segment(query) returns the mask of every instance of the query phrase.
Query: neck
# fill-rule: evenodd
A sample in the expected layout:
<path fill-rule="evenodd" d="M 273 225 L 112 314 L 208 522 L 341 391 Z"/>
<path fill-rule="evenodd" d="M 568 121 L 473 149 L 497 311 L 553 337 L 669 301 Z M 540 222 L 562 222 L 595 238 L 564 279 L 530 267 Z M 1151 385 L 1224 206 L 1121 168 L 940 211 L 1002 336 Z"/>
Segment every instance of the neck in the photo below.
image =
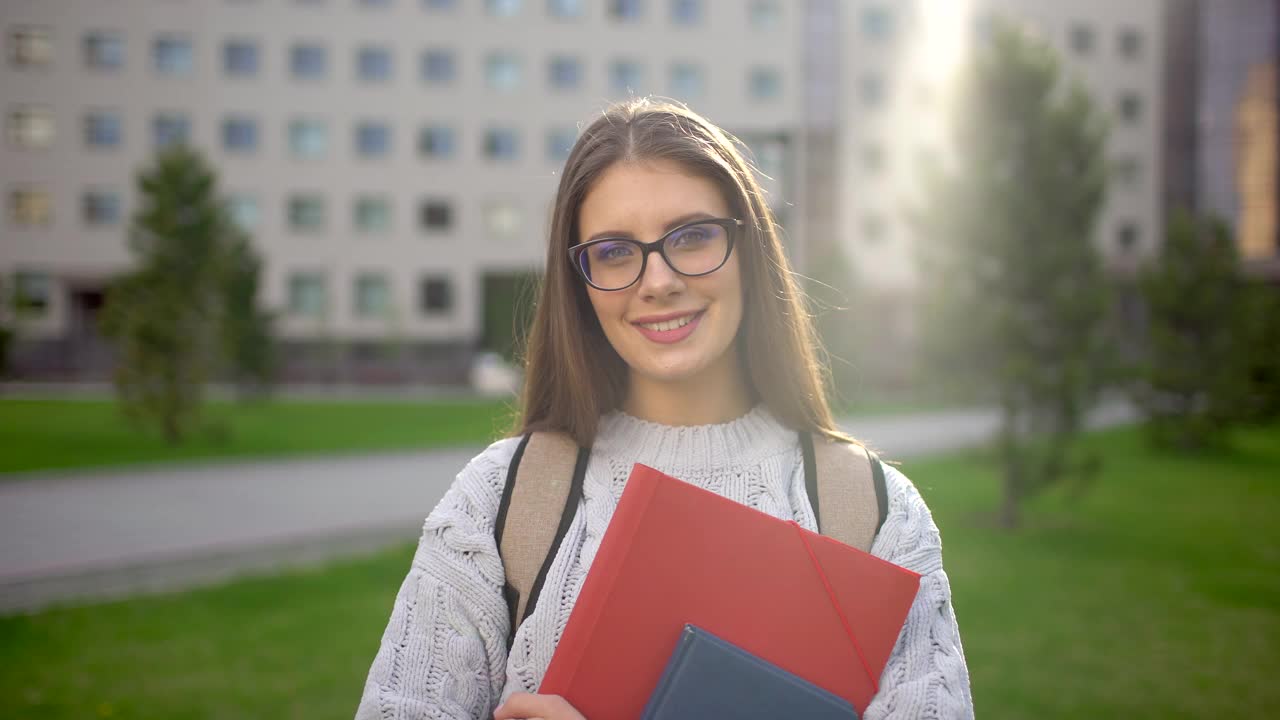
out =
<path fill-rule="evenodd" d="M 667 426 L 689 426 L 727 423 L 743 416 L 751 410 L 752 400 L 743 372 L 733 353 L 726 353 L 724 364 L 680 381 L 661 381 L 632 374 L 623 410 L 634 417 Z"/>

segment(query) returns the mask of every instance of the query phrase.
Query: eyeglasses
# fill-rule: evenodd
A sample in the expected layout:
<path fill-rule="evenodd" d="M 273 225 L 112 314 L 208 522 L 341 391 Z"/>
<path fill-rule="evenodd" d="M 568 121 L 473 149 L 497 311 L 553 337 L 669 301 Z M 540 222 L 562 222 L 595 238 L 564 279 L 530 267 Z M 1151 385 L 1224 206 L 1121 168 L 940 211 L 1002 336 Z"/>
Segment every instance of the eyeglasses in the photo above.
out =
<path fill-rule="evenodd" d="M 629 238 L 599 238 L 569 248 L 570 262 L 589 285 L 601 291 L 623 290 L 636 283 L 643 274 L 650 254 L 658 252 L 673 271 L 688 277 L 703 276 L 716 271 L 727 262 L 744 222 L 732 218 L 715 218 L 695 221 L 676 227 L 654 242 L 645 243 Z"/>

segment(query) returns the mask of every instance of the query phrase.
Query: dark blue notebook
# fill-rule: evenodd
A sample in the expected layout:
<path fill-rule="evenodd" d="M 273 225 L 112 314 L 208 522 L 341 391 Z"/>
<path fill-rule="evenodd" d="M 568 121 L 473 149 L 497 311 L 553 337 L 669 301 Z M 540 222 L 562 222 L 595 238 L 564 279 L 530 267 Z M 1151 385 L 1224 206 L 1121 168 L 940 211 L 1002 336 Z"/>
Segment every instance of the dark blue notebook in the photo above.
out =
<path fill-rule="evenodd" d="M 857 720 L 857 713 L 849 702 L 730 643 L 698 627 L 686 625 L 662 676 L 645 709 L 642 720 L 699 720 L 722 717 L 738 720 L 773 720 L 782 716 L 820 720 Z"/>

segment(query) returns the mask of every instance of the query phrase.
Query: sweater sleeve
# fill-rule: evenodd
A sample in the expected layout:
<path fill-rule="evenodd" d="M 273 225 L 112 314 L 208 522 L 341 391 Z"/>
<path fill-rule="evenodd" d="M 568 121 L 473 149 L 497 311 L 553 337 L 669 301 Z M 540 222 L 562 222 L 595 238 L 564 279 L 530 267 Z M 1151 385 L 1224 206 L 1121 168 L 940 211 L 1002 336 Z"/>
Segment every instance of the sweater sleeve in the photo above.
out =
<path fill-rule="evenodd" d="M 863 715 L 865 720 L 974 718 L 969 676 L 952 604 L 948 578 L 943 568 L 940 534 L 924 501 L 912 483 L 895 468 L 885 465 L 886 488 L 889 502 L 887 517 L 873 545 L 874 555 L 922 574 L 919 592 L 910 610 L 902 632 L 881 676 L 879 691 Z"/>
<path fill-rule="evenodd" d="M 492 534 L 508 466 L 519 439 L 506 439 L 491 445 L 464 468 L 448 491 L 426 520 L 412 565 L 396 596 L 391 615 L 370 670 L 356 716 L 358 720 L 397 720 L 413 718 L 476 718 L 490 716 L 505 682 L 506 644 L 509 622 L 503 591 L 504 571 Z"/>

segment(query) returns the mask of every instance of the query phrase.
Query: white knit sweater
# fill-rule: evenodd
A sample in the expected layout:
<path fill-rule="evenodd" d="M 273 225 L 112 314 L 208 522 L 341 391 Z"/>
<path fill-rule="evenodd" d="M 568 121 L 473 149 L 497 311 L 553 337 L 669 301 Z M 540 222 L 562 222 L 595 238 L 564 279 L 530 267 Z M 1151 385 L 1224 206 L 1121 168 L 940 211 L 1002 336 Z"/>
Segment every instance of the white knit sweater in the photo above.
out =
<path fill-rule="evenodd" d="M 640 462 L 766 513 L 814 529 L 815 521 L 805 489 L 802 455 L 796 433 L 784 427 L 762 406 L 744 416 L 726 424 L 694 427 L 666 427 L 618 413 L 603 417 L 584 480 L 583 503 L 545 580 L 536 609 L 518 629 L 511 652 L 507 654 L 508 612 L 503 596 L 504 572 L 494 541 L 494 523 L 517 438 L 496 442 L 472 460 L 428 517 L 410 570 L 400 589 L 366 683 L 356 718 L 488 718 L 500 701 L 518 690 L 536 693 L 634 463 Z M 881 679 L 879 691 L 863 718 L 965 718 L 973 716 L 969 679 L 942 561 L 940 535 L 927 507 L 911 482 L 893 467 L 885 465 L 889 513 L 872 547 L 873 554 L 922 574 L 921 588 Z"/>

